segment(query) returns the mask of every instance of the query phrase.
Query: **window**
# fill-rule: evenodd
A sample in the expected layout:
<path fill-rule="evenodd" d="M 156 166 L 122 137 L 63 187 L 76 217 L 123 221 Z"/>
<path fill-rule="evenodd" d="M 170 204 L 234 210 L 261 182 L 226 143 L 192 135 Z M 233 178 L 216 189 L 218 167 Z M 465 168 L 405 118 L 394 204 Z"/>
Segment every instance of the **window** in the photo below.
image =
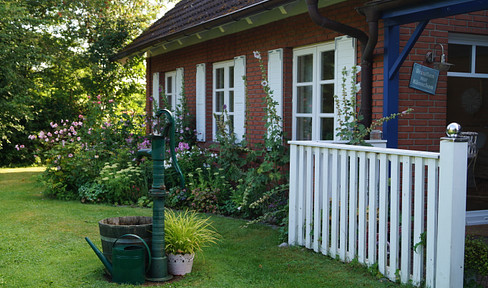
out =
<path fill-rule="evenodd" d="M 334 95 L 340 94 L 341 84 L 341 71 L 344 66 L 350 67 L 354 65 L 355 53 L 354 42 L 351 38 L 345 37 L 340 37 L 334 42 L 303 48 L 295 49 L 294 54 L 293 117 L 293 139 L 298 140 L 335 140 L 335 126 L 337 114 L 335 107 Z M 341 45 L 341 49 L 338 49 L 338 45 Z"/>
<path fill-rule="evenodd" d="M 213 64 L 213 96 L 212 94 L 213 102 L 213 126 L 213 138 L 216 139 L 217 126 L 217 122 L 215 118 L 231 122 L 231 132 L 235 133 L 237 140 L 241 141 L 245 133 L 244 123 L 245 121 L 245 89 L 243 76 L 245 76 L 245 56 L 240 56 L 231 61 L 220 62 Z"/>
<path fill-rule="evenodd" d="M 455 77 L 482 78 L 488 78 L 488 37 L 460 34 L 449 34 L 448 55 L 448 62 L 455 65 L 448 71 L 448 76 Z"/>
<path fill-rule="evenodd" d="M 160 88 L 159 81 L 160 73 L 158 72 L 155 73 L 153 73 L 153 81 L 152 88 L 153 92 L 152 93 L 153 105 L 151 108 L 153 112 L 153 114 L 157 112 L 155 110 L 159 109 L 160 105 Z"/>
<path fill-rule="evenodd" d="M 214 87 L 213 91 L 214 95 L 214 114 L 219 120 L 230 121 L 232 130 L 233 131 L 234 124 L 234 61 L 229 61 L 227 62 L 219 63 L 214 65 Z M 230 119 L 224 119 L 224 110 L 229 118 Z M 217 129 L 215 126 L 215 130 Z"/>
<path fill-rule="evenodd" d="M 176 107 L 176 98 L 177 98 L 175 94 L 176 86 L 176 71 L 171 71 L 173 72 L 169 72 L 165 73 L 165 86 L 164 95 L 166 96 L 168 107 L 164 107 L 171 111 L 175 111 Z"/>
<path fill-rule="evenodd" d="M 447 89 L 447 123 L 454 122 L 460 123 L 465 131 L 479 132 L 478 144 L 480 148 L 483 148 L 484 140 L 487 133 L 486 124 L 488 121 L 488 113 L 486 113 L 488 106 L 484 98 L 488 89 L 488 37 L 477 35 L 450 33 L 449 36 L 447 62 L 454 64 L 447 73 L 448 78 Z"/>

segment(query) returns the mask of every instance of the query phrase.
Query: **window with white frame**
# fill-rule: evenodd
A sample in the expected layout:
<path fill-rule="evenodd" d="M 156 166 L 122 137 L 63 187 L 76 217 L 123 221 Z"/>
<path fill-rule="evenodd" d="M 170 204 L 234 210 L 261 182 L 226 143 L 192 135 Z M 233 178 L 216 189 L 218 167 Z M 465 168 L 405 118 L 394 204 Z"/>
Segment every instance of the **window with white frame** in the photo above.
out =
<path fill-rule="evenodd" d="M 171 111 L 175 111 L 176 107 L 176 98 L 177 98 L 175 94 L 176 90 L 176 71 L 172 71 L 170 72 L 166 72 L 165 75 L 165 83 L 164 96 L 165 94 L 167 101 L 167 105 L 170 107 L 164 107 Z"/>
<path fill-rule="evenodd" d="M 477 146 L 482 150 L 487 148 L 484 147 L 488 132 L 486 128 L 486 123 L 488 123 L 488 104 L 485 100 L 486 94 L 488 90 L 488 36 L 466 34 L 450 33 L 448 37 L 447 62 L 454 64 L 449 70 L 447 74 L 448 78 L 447 85 L 447 123 L 454 122 L 460 123 L 463 127 L 463 131 L 475 132 L 479 133 Z M 437 44 L 435 54 L 438 55 L 434 61 L 440 61 L 440 50 Z M 488 165 L 488 162 L 483 164 L 479 159 L 476 165 Z"/>
<path fill-rule="evenodd" d="M 350 37 L 342 37 L 333 42 L 295 49 L 294 51 L 293 66 L 293 139 L 298 140 L 335 140 L 335 132 L 337 113 L 335 106 L 334 95 L 340 94 L 341 84 L 341 72 L 344 65 L 348 68 L 352 67 L 355 63 L 355 43 Z"/>
<path fill-rule="evenodd" d="M 220 121 L 226 121 L 230 122 L 230 132 L 234 132 L 234 61 L 227 61 L 214 64 L 213 67 L 213 100 L 214 106 L 213 110 L 214 118 L 214 128 L 215 134 L 217 130 L 217 118 Z M 228 119 L 223 118 L 228 116 Z"/>
<path fill-rule="evenodd" d="M 449 35 L 448 54 L 448 62 L 454 64 L 447 73 L 448 77 L 447 98 L 448 102 L 447 109 L 447 120 L 463 124 L 463 130 L 468 131 L 479 131 L 484 130 L 485 124 L 488 120 L 488 117 L 485 112 L 488 107 L 483 99 L 485 91 L 488 91 L 488 37 L 484 36 L 454 33 Z M 438 61 L 438 59 L 433 60 Z"/>

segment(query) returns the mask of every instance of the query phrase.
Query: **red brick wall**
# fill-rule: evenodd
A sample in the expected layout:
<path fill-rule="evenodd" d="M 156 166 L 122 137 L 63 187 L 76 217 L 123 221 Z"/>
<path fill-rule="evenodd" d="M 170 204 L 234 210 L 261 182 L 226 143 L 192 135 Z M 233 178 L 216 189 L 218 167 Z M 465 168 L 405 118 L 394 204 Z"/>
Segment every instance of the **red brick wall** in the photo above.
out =
<path fill-rule="evenodd" d="M 261 142 L 264 133 L 263 110 L 263 93 L 259 65 L 252 52 L 256 50 L 261 51 L 264 63 L 267 63 L 267 51 L 284 47 L 284 82 L 283 86 L 284 96 L 284 125 L 287 138 L 291 138 L 292 128 L 292 66 L 293 48 L 334 40 L 340 34 L 319 27 L 312 22 L 307 13 L 235 34 L 223 37 L 147 59 L 147 95 L 152 94 L 152 73 L 172 71 L 179 67 L 184 67 L 185 90 L 191 112 L 195 114 L 195 76 L 197 64 L 206 63 L 207 75 L 207 101 L 206 105 L 207 113 L 207 140 L 211 140 L 212 130 L 211 126 L 212 120 L 212 63 L 229 60 L 241 55 L 246 55 L 247 85 L 248 92 L 247 111 L 247 139 L 252 143 Z M 438 151 L 439 138 L 443 136 L 446 124 L 447 86 L 446 72 L 441 72 L 435 96 L 408 87 L 413 62 L 428 65 L 424 63 L 426 52 L 433 50 L 436 43 L 442 43 L 447 52 L 447 37 L 449 32 L 488 34 L 488 16 L 486 11 L 475 13 L 442 19 L 432 20 L 418 41 L 400 70 L 400 89 L 399 112 L 413 107 L 413 112 L 399 120 L 399 147 L 403 148 L 432 151 Z M 375 53 L 373 71 L 373 118 L 381 118 L 383 111 L 383 27 L 380 21 L 379 40 Z M 332 6 L 322 10 L 322 13 L 332 19 L 367 31 L 365 19 L 352 8 L 360 6 L 367 1 L 356 0 Z M 415 24 L 401 26 L 401 48 L 405 45 L 414 29 Z M 435 54 L 440 55 L 439 46 Z"/>

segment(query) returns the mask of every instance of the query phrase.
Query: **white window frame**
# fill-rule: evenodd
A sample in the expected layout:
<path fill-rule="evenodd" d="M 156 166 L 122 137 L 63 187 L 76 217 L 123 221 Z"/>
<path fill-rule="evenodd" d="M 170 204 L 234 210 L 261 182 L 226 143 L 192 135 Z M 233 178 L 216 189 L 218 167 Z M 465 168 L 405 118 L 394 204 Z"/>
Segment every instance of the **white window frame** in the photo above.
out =
<path fill-rule="evenodd" d="M 330 42 L 321 44 L 294 49 L 293 54 L 293 122 L 292 126 L 293 130 L 292 137 L 295 141 L 297 138 L 297 118 L 302 117 L 312 117 L 312 131 L 311 140 L 320 140 L 320 122 L 322 118 L 332 118 L 334 122 L 333 133 L 334 141 L 336 138 L 335 134 L 337 118 L 337 112 L 335 108 L 333 113 L 321 113 L 320 110 L 321 106 L 319 102 L 320 100 L 320 90 L 322 84 L 334 84 L 334 94 L 338 95 L 339 80 L 337 78 L 337 73 L 334 73 L 334 79 L 322 80 L 318 79 L 321 74 L 320 56 L 322 52 L 329 51 L 335 51 L 335 46 L 334 42 Z M 313 76 L 312 82 L 308 82 L 298 83 L 297 78 L 297 71 L 298 57 L 313 54 L 313 66 L 312 70 Z M 297 93 L 298 87 L 312 85 L 312 109 L 311 113 L 298 113 L 297 108 Z M 333 70 L 337 70 L 336 66 Z"/>
<path fill-rule="evenodd" d="M 488 73 L 475 73 L 476 65 L 476 47 L 481 46 L 488 47 L 488 36 L 480 35 L 462 34 L 454 33 L 450 33 L 448 37 L 448 44 L 454 44 L 471 45 L 471 72 L 447 72 L 447 76 L 450 77 L 478 78 L 488 78 Z"/>
<path fill-rule="evenodd" d="M 231 100 L 230 97 L 231 93 L 235 98 L 235 77 L 231 80 L 233 85 L 230 85 L 230 81 L 229 72 L 231 68 L 234 69 L 234 60 L 227 61 L 219 62 L 213 64 L 212 73 L 212 101 L 213 99 L 212 112 L 214 117 L 212 117 L 213 135 L 213 139 L 216 140 L 217 130 L 217 123 L 215 117 L 215 115 L 224 115 L 223 108 L 222 111 L 217 111 L 217 92 L 224 92 L 224 101 L 225 109 L 229 117 L 233 117 L 234 123 L 233 131 L 236 131 L 235 126 L 235 106 L 233 101 L 232 103 L 233 111 L 230 111 Z M 217 83 L 216 78 L 218 69 L 223 69 L 224 73 L 224 88 L 216 88 Z M 235 69 L 233 74 L 235 75 Z M 226 121 L 228 119 L 223 119 Z"/>

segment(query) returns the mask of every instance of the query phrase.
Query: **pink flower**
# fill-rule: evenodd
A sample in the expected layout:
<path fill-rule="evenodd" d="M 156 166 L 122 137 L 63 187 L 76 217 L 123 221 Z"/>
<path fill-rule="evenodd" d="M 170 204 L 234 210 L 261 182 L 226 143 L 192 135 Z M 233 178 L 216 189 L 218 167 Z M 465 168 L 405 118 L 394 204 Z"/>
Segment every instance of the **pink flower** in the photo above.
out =
<path fill-rule="evenodd" d="M 78 117 L 81 119 L 85 118 L 83 116 L 83 115 L 80 114 Z"/>
<path fill-rule="evenodd" d="M 101 95 L 97 95 L 97 99 L 100 100 L 101 99 Z"/>
<path fill-rule="evenodd" d="M 114 101 L 115 100 L 111 99 L 110 98 L 109 103 L 113 103 Z"/>
<path fill-rule="evenodd" d="M 70 157 L 73 157 L 73 155 L 74 154 L 70 153 L 69 152 L 68 157 L 72 158 Z"/>

